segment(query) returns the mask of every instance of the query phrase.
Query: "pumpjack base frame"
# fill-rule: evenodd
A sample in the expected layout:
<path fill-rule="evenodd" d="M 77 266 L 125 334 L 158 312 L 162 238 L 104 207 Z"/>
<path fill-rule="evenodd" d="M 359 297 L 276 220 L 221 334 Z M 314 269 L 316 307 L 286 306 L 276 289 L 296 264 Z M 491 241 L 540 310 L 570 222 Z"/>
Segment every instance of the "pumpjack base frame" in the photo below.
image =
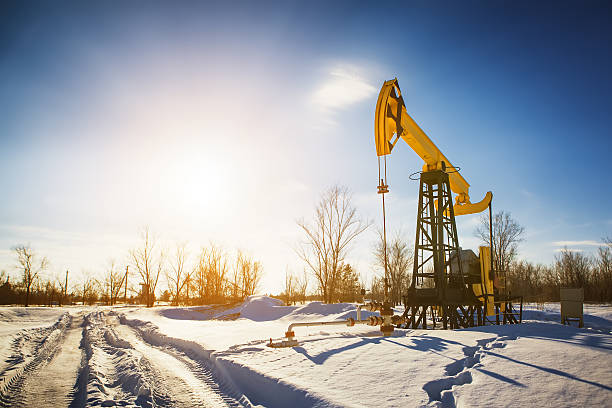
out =
<path fill-rule="evenodd" d="M 485 324 L 518 324 L 522 323 L 523 300 L 523 296 L 501 295 L 497 295 L 495 298 L 494 307 L 495 313 L 494 315 L 485 317 Z M 515 309 L 518 305 L 518 311 Z"/>
<path fill-rule="evenodd" d="M 404 298 L 405 309 L 403 316 L 406 320 L 405 327 L 415 329 L 436 329 L 438 321 L 444 329 L 456 329 L 489 325 L 512 324 L 520 324 L 522 320 L 523 298 L 519 296 L 498 296 L 494 304 L 495 315 L 486 316 L 484 303 L 477 299 L 460 302 L 441 302 L 435 299 L 413 299 Z M 432 325 L 428 324 L 427 312 L 430 312 Z"/>
<path fill-rule="evenodd" d="M 509 296 L 498 292 L 490 293 L 483 297 L 477 297 L 472 290 L 473 285 L 480 282 L 480 271 L 471 275 L 463 266 L 456 224 L 449 177 L 444 162 L 441 169 L 421 172 L 417 213 L 416 232 L 412 282 L 403 300 L 405 308 L 403 316 L 406 322 L 406 327 L 428 329 L 428 312 L 431 313 L 431 326 L 435 328 L 439 320 L 444 329 L 454 329 L 481 326 L 488 324 L 514 324 L 522 321 L 522 298 Z M 513 303 L 520 299 L 520 312 L 515 312 Z M 489 302 L 494 298 L 494 309 Z"/>

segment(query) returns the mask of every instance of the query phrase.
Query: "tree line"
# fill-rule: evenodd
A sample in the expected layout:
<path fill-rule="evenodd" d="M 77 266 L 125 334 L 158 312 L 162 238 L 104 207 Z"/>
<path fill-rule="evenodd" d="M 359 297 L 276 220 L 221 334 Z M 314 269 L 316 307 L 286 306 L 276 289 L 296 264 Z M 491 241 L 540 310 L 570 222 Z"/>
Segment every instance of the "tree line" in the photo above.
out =
<path fill-rule="evenodd" d="M 500 289 L 508 293 L 524 296 L 526 301 L 559 301 L 560 287 L 583 287 L 586 301 L 612 302 L 612 238 L 604 239 L 596 254 L 590 255 L 565 248 L 556 254 L 551 265 L 541 265 L 518 259 L 518 244 L 523 241 L 524 228 L 507 212 L 501 211 L 493 215 L 492 223 L 493 243 L 490 238 L 489 216 L 483 214 L 474 233 L 484 245 L 492 247 L 494 269 L 505 287 Z M 345 260 L 352 241 L 370 226 L 371 222 L 358 217 L 347 188 L 335 186 L 325 191 L 317 205 L 311 223 L 300 219 L 297 223 L 305 238 L 295 250 L 315 279 L 319 296 L 324 302 L 351 301 L 360 298 L 359 292 L 367 286 Z M 387 239 L 384 246 L 383 233 L 379 231 L 377 240 L 373 246 L 373 267 L 376 272 L 370 283 L 368 297 L 381 302 L 387 286 L 387 299 L 396 305 L 401 303 L 411 283 L 413 265 L 414 245 L 399 231 Z M 287 299 L 293 299 L 295 277 L 287 275 L 284 294 Z"/>
<path fill-rule="evenodd" d="M 178 244 L 171 252 L 160 246 L 147 227 L 142 231 L 140 244 L 129 251 L 129 263 L 124 270 L 119 268 L 114 260 L 110 260 L 102 273 L 97 276 L 85 271 L 77 283 L 69 279 L 68 274 L 50 278 L 43 275 L 49 268 L 48 258 L 39 256 L 29 245 L 18 245 L 13 248 L 20 276 L 14 281 L 4 270 L 0 272 L 0 304 L 55 305 L 79 303 L 92 305 L 98 303 L 113 305 L 120 301 L 135 304 L 143 304 L 151 308 L 157 299 L 176 305 L 200 305 L 241 301 L 257 292 L 263 273 L 262 265 L 246 252 L 237 250 L 233 256 L 214 243 L 203 247 L 190 262 L 186 244 Z M 160 284 L 165 286 L 160 291 Z"/>
<path fill-rule="evenodd" d="M 194 256 L 189 256 L 186 244 L 179 244 L 171 251 L 161 247 L 148 229 L 143 229 L 139 246 L 128 251 L 130 261 L 125 271 L 118 268 L 114 261 L 110 261 L 100 279 L 86 273 L 80 283 L 68 287 L 68 278 L 42 279 L 40 274 L 49 268 L 47 258 L 38 256 L 29 246 L 20 245 L 13 248 L 22 279 L 12 283 L 4 271 L 0 276 L 0 303 L 49 304 L 76 301 L 89 304 L 100 302 L 112 305 L 120 300 L 152 306 L 157 299 L 176 305 L 197 305 L 240 301 L 257 292 L 263 271 L 261 263 L 245 252 L 238 251 L 232 256 L 214 243 L 205 246 Z M 363 290 L 368 289 L 367 297 L 381 302 L 387 286 L 387 297 L 394 304 L 400 304 L 410 285 L 413 265 L 413 245 L 399 231 L 387 239 L 385 245 L 380 230 L 372 248 L 374 276 L 368 284 L 348 261 L 348 254 L 357 237 L 371 226 L 372 222 L 359 217 L 350 192 L 346 187 L 334 186 L 322 192 L 310 222 L 303 219 L 295 221 L 304 238 L 293 247 L 297 256 L 303 263 L 305 271 L 299 276 L 287 270 L 282 292 L 278 296 L 288 304 L 315 299 L 328 303 L 363 301 Z M 523 239 L 524 228 L 505 211 L 494 214 L 492 248 L 494 269 L 504 282 L 506 292 L 524 296 L 527 301 L 557 301 L 560 287 L 584 287 L 587 301 L 612 301 L 612 239 L 606 238 L 594 256 L 563 248 L 555 257 L 552 265 L 541 265 L 518 259 L 518 245 Z M 491 245 L 489 234 L 489 218 L 483 215 L 473 235 L 480 238 L 483 245 Z M 165 285 L 163 291 L 158 290 L 161 281 Z M 315 285 L 308 291 L 312 280 Z"/>
<path fill-rule="evenodd" d="M 559 301 L 560 288 L 583 288 L 585 301 L 602 302 L 612 302 L 612 238 L 604 238 L 596 253 L 591 255 L 579 251 L 563 248 L 554 257 L 553 262 L 549 265 L 538 264 L 518 259 L 518 244 L 523 241 L 524 228 L 506 212 L 502 211 L 493 216 L 493 246 L 494 270 L 499 271 L 506 292 L 523 296 L 526 301 L 536 302 Z M 489 228 L 489 220 L 487 216 L 483 215 L 474 233 L 486 245 L 490 245 Z"/>
<path fill-rule="evenodd" d="M 512 293 L 523 295 L 526 300 L 534 302 L 559 301 L 560 288 L 565 287 L 584 288 L 584 297 L 586 301 L 599 302 L 612 302 L 612 240 L 607 238 L 594 255 L 590 255 L 565 248 L 555 255 L 555 259 L 551 265 L 536 264 L 522 260 L 512 262 L 508 270 L 507 279 L 508 290 Z"/>

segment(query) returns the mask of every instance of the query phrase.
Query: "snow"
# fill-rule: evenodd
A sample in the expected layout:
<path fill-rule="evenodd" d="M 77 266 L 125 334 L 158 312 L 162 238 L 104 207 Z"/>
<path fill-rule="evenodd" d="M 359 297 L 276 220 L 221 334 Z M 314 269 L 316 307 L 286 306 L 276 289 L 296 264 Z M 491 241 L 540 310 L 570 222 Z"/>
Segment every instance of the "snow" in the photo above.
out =
<path fill-rule="evenodd" d="M 12 345 L 14 337 L 22 330 L 35 329 L 43 328 L 54 324 L 59 317 L 63 315 L 64 311 L 59 308 L 26 307 L 2 307 L 0 310 L 0 372 L 6 370 L 12 357 L 13 352 Z M 25 354 L 29 351 L 21 350 Z"/>
<path fill-rule="evenodd" d="M 269 340 L 280 341 L 291 322 L 337 321 L 356 317 L 355 304 L 327 304 L 312 302 L 304 305 L 284 306 L 279 300 L 261 296 L 254 296 L 235 306 L 163 307 L 147 309 L 131 307 L 0 308 L 0 406 L 215 406 L 321 407 L 382 406 L 387 407 L 612 406 L 612 305 L 585 305 L 585 328 L 560 325 L 559 304 L 525 305 L 523 324 L 479 327 L 453 331 L 396 329 L 392 336 L 382 337 L 377 327 L 362 325 L 351 327 L 344 325 L 294 328 L 299 345 L 292 348 L 266 348 Z M 362 310 L 362 319 L 373 314 Z"/>
<path fill-rule="evenodd" d="M 609 406 L 612 402 L 612 338 L 607 334 L 591 330 L 584 330 L 546 322 L 533 322 L 514 329 L 508 326 L 496 327 L 495 333 L 505 334 L 507 339 L 502 349 L 493 347 L 482 350 L 481 356 L 483 365 L 472 371 L 474 386 L 460 388 L 454 397 L 458 400 L 467 402 L 481 395 L 483 405 L 506 406 L 513 404 L 520 406 L 534 405 L 543 406 L 549 405 L 560 406 Z M 479 393 L 479 386 L 484 387 L 490 384 L 501 386 L 500 393 Z M 510 393 L 506 391 L 508 387 L 513 390 L 519 389 L 524 391 Z"/>

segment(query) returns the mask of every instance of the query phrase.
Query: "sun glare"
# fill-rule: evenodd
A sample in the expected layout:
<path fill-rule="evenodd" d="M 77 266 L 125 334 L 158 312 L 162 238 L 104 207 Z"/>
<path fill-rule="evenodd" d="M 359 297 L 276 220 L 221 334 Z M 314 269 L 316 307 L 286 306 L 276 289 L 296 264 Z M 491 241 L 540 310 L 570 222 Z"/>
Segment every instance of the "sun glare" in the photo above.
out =
<path fill-rule="evenodd" d="M 207 154 L 202 156 L 192 155 L 175 159 L 167 165 L 162 174 L 160 181 L 160 195 L 163 200 L 164 207 L 172 213 L 180 212 L 183 218 L 196 219 L 203 218 L 207 219 L 219 217 L 226 218 L 231 210 L 231 203 L 237 199 L 240 187 L 236 182 L 238 169 L 236 163 L 224 161 Z"/>

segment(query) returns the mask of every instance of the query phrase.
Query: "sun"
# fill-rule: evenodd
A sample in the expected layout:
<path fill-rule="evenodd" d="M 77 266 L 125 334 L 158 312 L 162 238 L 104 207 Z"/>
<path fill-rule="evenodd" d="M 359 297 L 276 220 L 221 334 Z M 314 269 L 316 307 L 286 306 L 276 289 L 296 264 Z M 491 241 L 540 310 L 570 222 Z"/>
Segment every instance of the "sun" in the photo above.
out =
<path fill-rule="evenodd" d="M 193 219 L 230 218 L 233 205 L 239 198 L 241 188 L 239 180 L 236 176 L 239 172 L 239 163 L 223 160 L 210 154 L 187 153 L 167 163 L 160 177 L 160 196 L 165 209 L 174 214 L 178 213 L 182 218 Z"/>

